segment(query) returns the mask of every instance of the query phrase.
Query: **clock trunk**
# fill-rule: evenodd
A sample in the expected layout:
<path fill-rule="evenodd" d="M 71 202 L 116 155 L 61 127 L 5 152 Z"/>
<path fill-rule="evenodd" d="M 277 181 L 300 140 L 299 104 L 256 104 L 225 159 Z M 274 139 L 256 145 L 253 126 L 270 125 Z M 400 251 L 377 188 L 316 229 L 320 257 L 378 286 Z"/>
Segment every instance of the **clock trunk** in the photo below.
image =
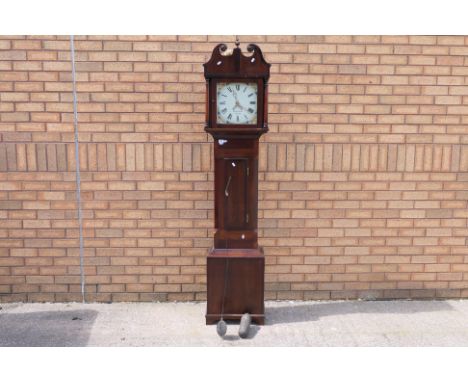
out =
<path fill-rule="evenodd" d="M 214 144 L 215 168 L 215 226 L 216 230 L 214 243 L 214 247 L 219 249 L 240 248 L 257 248 L 257 210 L 258 188 L 258 141 L 250 139 L 224 139 L 221 146 L 219 140 Z"/>

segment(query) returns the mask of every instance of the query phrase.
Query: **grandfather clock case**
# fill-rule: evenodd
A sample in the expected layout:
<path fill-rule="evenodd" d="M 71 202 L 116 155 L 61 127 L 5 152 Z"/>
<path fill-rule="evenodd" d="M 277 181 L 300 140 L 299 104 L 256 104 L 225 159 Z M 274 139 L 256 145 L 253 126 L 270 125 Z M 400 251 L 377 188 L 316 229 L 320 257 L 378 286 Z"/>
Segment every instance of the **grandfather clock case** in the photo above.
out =
<path fill-rule="evenodd" d="M 264 280 L 265 264 L 263 250 L 258 246 L 257 233 L 258 189 L 258 157 L 260 136 L 268 131 L 267 118 L 267 84 L 271 67 L 264 59 L 260 48 L 253 44 L 247 46 L 248 53 L 244 56 L 236 40 L 236 46 L 229 55 L 226 44 L 220 44 L 215 47 L 209 61 L 204 64 L 204 73 L 206 80 L 206 120 L 205 131 L 214 138 L 215 226 L 214 244 L 207 257 L 207 301 L 206 324 L 214 324 L 221 319 L 230 320 L 239 320 L 243 314 L 250 313 L 253 322 L 264 325 Z"/>

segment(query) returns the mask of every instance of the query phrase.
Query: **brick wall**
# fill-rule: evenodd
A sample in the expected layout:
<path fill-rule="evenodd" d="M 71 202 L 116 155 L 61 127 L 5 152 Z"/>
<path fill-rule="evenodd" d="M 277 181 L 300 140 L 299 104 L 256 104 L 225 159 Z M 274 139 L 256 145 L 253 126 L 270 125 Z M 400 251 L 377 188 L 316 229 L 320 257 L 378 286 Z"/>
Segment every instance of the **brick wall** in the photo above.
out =
<path fill-rule="evenodd" d="M 266 298 L 273 299 L 468 297 L 468 37 L 394 36 L 241 36 L 242 43 L 257 42 L 272 65 L 269 114 L 270 132 L 260 140 L 259 239 L 266 252 Z M 205 300 L 205 257 L 213 236 L 213 187 L 212 142 L 203 130 L 205 89 L 202 67 L 217 42 L 234 42 L 234 36 L 81 36 L 75 38 L 83 224 L 86 301 Z M 71 59 L 68 36 L 0 37 L 0 301 L 56 301 L 81 300 L 79 234 L 77 215 Z"/>

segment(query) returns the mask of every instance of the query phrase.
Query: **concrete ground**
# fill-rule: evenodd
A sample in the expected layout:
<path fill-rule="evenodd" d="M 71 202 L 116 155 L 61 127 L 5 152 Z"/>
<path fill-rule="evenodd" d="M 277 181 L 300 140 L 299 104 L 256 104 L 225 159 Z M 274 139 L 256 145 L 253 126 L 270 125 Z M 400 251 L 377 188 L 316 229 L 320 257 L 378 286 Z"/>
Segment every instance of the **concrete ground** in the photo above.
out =
<path fill-rule="evenodd" d="M 468 300 L 445 300 L 441 301 L 385 301 L 279 302 L 266 302 L 266 326 L 251 326 L 249 338 L 239 339 L 237 324 L 228 325 L 228 330 L 224 340 L 217 336 L 215 326 L 206 326 L 204 321 L 205 303 L 134 303 L 88 304 L 73 303 L 63 304 L 0 304 L 0 346 L 468 346 Z"/>

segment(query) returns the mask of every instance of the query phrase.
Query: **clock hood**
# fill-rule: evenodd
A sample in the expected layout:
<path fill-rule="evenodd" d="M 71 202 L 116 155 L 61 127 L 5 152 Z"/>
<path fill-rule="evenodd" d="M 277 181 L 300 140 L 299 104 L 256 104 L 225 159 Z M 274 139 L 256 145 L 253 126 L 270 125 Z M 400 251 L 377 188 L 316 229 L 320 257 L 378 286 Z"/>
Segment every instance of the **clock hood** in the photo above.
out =
<path fill-rule="evenodd" d="M 232 54 L 228 55 L 224 54 L 227 50 L 227 44 L 219 44 L 214 48 L 210 60 L 204 64 L 204 74 L 206 79 L 211 78 L 262 78 L 267 82 L 270 74 L 270 64 L 265 61 L 261 50 L 256 44 L 248 44 L 247 51 L 252 54 L 246 56 L 242 53 L 240 48 L 237 47 L 233 49 Z"/>

